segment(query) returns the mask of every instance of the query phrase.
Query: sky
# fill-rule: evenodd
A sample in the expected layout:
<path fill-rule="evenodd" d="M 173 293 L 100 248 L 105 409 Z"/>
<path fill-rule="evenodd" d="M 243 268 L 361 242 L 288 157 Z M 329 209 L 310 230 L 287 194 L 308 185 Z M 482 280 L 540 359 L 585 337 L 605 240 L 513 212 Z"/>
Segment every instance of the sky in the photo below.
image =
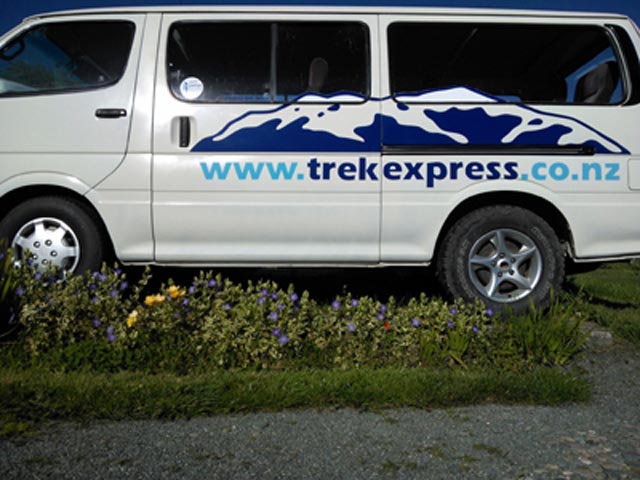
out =
<path fill-rule="evenodd" d="M 160 5 L 173 4 L 178 5 L 213 4 L 244 4 L 257 5 L 261 4 L 280 5 L 361 5 L 414 6 L 485 8 L 507 8 L 605 12 L 622 13 L 630 16 L 640 25 L 640 0 L 402 0 L 398 1 L 382 0 L 317 0 L 309 2 L 305 2 L 298 0 L 274 0 L 270 1 L 258 0 L 232 0 L 226 1 L 204 0 L 110 0 L 0 0 L 0 34 L 4 33 L 17 24 L 26 16 L 40 12 L 74 8 L 132 5 Z"/>

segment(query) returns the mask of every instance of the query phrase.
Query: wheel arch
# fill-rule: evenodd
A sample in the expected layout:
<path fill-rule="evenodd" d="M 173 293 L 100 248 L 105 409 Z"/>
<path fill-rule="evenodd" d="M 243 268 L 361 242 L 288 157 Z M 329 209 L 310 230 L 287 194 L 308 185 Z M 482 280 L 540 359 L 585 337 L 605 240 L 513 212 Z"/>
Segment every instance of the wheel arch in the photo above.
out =
<path fill-rule="evenodd" d="M 46 197 L 53 196 L 64 197 L 72 200 L 84 209 L 94 220 L 104 239 L 106 259 L 110 261 L 115 259 L 115 252 L 112 240 L 106 225 L 98 211 L 95 207 L 87 198 L 75 191 L 65 187 L 43 184 L 35 184 L 18 188 L 11 191 L 0 197 L 0 212 L 3 212 L 0 219 L 8 212 L 23 202 L 38 197 Z"/>
<path fill-rule="evenodd" d="M 574 242 L 569 222 L 559 209 L 551 202 L 539 196 L 524 192 L 500 191 L 477 194 L 467 198 L 455 207 L 447 217 L 441 228 L 437 238 L 434 258 L 437 259 L 444 239 L 447 233 L 457 221 L 467 214 L 480 208 L 496 205 L 507 205 L 520 207 L 528 210 L 536 214 L 546 221 L 556 233 L 561 243 L 565 248 L 565 254 L 572 256 Z"/>

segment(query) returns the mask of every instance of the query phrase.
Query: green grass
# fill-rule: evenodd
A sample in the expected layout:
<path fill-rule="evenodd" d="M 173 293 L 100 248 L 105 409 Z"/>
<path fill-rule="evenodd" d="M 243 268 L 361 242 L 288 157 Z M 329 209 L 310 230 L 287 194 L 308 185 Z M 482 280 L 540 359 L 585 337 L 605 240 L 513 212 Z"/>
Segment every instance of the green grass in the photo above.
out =
<path fill-rule="evenodd" d="M 35 361 L 25 358 L 24 346 L 18 336 L 13 343 L 5 340 L 0 351 L 0 436 L 26 435 L 42 422 L 50 420 L 139 419 L 170 419 L 238 412 L 273 411 L 295 408 L 326 408 L 345 407 L 377 410 L 398 407 L 446 407 L 487 403 L 505 403 L 557 405 L 562 403 L 589 400 L 590 389 L 587 379 L 573 371 L 539 367 L 543 365 L 562 365 L 571 359 L 581 344 L 571 332 L 580 327 L 571 320 L 586 317 L 608 327 L 618 336 L 630 340 L 640 347 L 640 268 L 625 263 L 603 267 L 596 271 L 571 277 L 569 291 L 576 300 L 561 302 L 545 313 L 538 312 L 513 320 L 501 330 L 500 343 L 488 344 L 484 352 L 488 358 L 508 358 L 507 362 L 490 361 L 467 364 L 470 368 L 405 368 L 387 366 L 383 368 L 319 368 L 315 362 L 304 363 L 315 368 L 290 368 L 256 369 L 195 368 L 198 363 L 178 370 L 166 365 L 150 370 L 136 368 L 133 359 L 129 371 L 122 371 L 122 362 L 116 363 L 118 373 L 92 368 L 83 352 L 91 355 L 113 353 L 110 344 L 103 340 L 102 350 L 81 342 L 50 351 Z M 157 350 L 145 350 L 156 365 L 162 362 L 162 353 L 174 359 L 170 346 L 156 344 Z M 443 365 L 447 362 L 425 362 L 430 365 Z M 184 352 L 177 342 L 176 353 Z"/>
<path fill-rule="evenodd" d="M 583 294 L 584 299 L 580 307 L 588 316 L 592 320 L 608 328 L 616 335 L 640 346 L 640 266 L 625 264 L 606 265 L 595 271 L 574 276 L 569 279 Z"/>
<path fill-rule="evenodd" d="M 472 371 L 413 369 L 314 370 L 283 372 L 224 371 L 195 376 L 156 375 L 152 376 L 139 373 L 98 374 L 87 372 L 59 373 L 36 369 L 18 370 L 0 368 L 0 403 L 2 407 L 0 431 L 9 434 L 26 424 L 58 419 L 90 420 L 95 419 L 172 419 L 235 412 L 271 411 L 292 408 L 313 408 L 346 407 L 373 409 L 397 407 L 429 407 L 476 404 L 486 402 L 542 404 L 555 405 L 560 403 L 587 400 L 590 393 L 587 381 L 569 373 L 553 369 L 541 369 L 519 374 L 497 371 Z"/>

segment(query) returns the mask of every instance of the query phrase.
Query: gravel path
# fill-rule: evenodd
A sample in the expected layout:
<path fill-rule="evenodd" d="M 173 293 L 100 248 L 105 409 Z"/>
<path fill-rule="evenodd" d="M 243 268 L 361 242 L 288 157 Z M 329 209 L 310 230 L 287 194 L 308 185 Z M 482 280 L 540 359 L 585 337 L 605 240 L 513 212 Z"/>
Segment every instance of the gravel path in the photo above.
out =
<path fill-rule="evenodd" d="M 93 479 L 204 479 L 556 479 L 640 479 L 640 354 L 626 345 L 594 348 L 581 362 L 594 382 L 594 394 L 591 403 L 556 407 L 504 406 L 494 405 L 432 410 L 389 410 L 376 413 L 350 410 L 322 411 L 299 411 L 225 416 L 179 421 L 100 422 L 82 426 L 69 423 L 51 425 L 34 437 L 26 440 L 0 440 L 0 476 L 3 480 L 38 478 Z"/>

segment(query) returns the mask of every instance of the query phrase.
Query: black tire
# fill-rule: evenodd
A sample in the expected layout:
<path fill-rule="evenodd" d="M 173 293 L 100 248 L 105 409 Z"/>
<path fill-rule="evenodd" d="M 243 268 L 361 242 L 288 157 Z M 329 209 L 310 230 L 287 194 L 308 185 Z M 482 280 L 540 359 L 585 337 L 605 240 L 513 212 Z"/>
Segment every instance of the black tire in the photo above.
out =
<path fill-rule="evenodd" d="M 541 308 L 547 307 L 552 293 L 559 290 L 564 278 L 564 256 L 561 244 L 554 230 L 539 216 L 524 208 L 505 205 L 498 205 L 478 209 L 459 219 L 446 234 L 440 248 L 437 260 L 437 275 L 444 289 L 454 298 L 462 298 L 468 302 L 478 298 L 489 308 L 498 313 L 506 311 L 523 312 L 532 304 Z"/>
<path fill-rule="evenodd" d="M 23 256 L 27 247 L 34 255 L 37 251 L 38 258 L 34 258 L 35 267 L 43 269 L 52 263 L 69 273 L 82 273 L 88 270 L 95 271 L 100 268 L 105 251 L 103 235 L 90 210 L 77 201 L 66 197 L 54 196 L 47 196 L 30 199 L 16 206 L 5 215 L 0 222 L 0 238 L 6 238 L 8 244 L 13 247 L 19 259 Z M 42 227 L 39 234 L 35 233 L 35 225 Z M 75 255 L 68 252 L 75 251 Z M 64 237 L 59 238 L 64 232 Z"/>

